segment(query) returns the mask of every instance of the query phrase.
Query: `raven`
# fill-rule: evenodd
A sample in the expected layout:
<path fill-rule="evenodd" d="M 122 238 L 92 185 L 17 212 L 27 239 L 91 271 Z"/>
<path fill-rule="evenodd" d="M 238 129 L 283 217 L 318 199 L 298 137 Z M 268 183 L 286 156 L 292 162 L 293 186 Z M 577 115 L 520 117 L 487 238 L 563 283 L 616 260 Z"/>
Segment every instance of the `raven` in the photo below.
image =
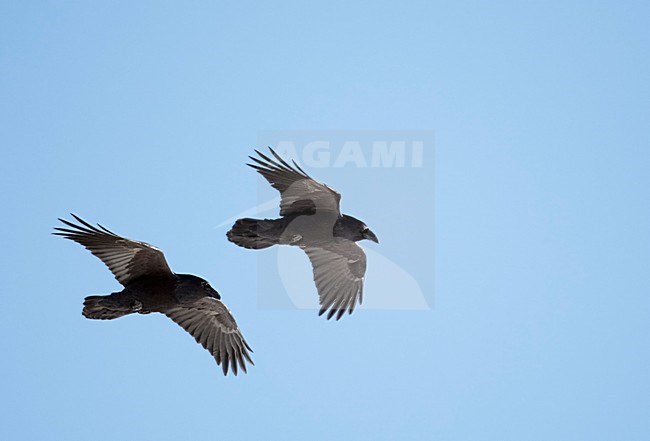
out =
<path fill-rule="evenodd" d="M 341 195 L 326 185 L 314 180 L 294 161 L 292 167 L 269 147 L 274 159 L 256 150 L 259 158 L 248 156 L 255 163 L 247 165 L 256 170 L 276 189 L 281 193 L 280 218 L 263 220 L 246 218 L 237 220 L 227 235 L 228 239 L 239 246 L 250 249 L 263 249 L 276 244 L 298 246 L 308 255 L 313 268 L 313 276 L 319 295 L 320 315 L 329 310 L 327 320 L 334 316 L 339 320 L 347 310 L 351 315 L 357 303 L 362 303 L 363 286 L 366 269 L 366 257 L 363 249 L 354 242 L 366 239 L 379 243 L 376 235 L 360 220 L 340 212 L 340 201 Z"/>
<path fill-rule="evenodd" d="M 205 280 L 194 275 L 173 273 L 160 250 L 146 243 L 123 238 L 100 225 L 94 227 L 72 213 L 79 225 L 62 219 L 58 219 L 69 228 L 56 228 L 54 234 L 74 241 L 82 245 L 105 264 L 124 287 L 122 291 L 102 296 L 87 296 L 84 301 L 83 315 L 89 319 L 111 320 L 133 313 L 147 314 L 151 312 L 163 313 L 188 332 L 206 349 L 211 353 L 227 375 L 230 366 L 236 376 L 239 366 L 246 373 L 245 360 L 254 365 L 248 352 L 252 350 L 243 337 L 231 313 L 221 300 L 219 293 Z"/>

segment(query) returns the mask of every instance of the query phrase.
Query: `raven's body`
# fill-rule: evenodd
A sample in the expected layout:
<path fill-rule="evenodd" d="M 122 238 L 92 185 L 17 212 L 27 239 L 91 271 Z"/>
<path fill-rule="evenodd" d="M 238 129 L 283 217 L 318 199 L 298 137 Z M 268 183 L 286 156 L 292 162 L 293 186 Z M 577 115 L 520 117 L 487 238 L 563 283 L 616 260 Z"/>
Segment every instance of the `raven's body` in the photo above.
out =
<path fill-rule="evenodd" d="M 83 315 L 88 319 L 111 320 L 130 314 L 162 313 L 174 321 L 194 337 L 196 341 L 209 351 L 226 375 L 230 368 L 236 376 L 239 368 L 246 371 L 245 361 L 252 362 L 248 351 L 252 351 L 244 339 L 231 313 L 223 303 L 219 294 L 207 281 L 194 275 L 174 273 L 169 267 L 162 252 L 149 244 L 124 238 L 100 226 L 96 227 L 73 215 L 80 225 L 65 220 L 61 220 L 68 228 L 57 228 L 55 233 L 82 245 L 103 261 L 123 286 L 124 290 L 103 296 L 88 296 L 84 301 Z"/>
<path fill-rule="evenodd" d="M 328 244 L 335 238 L 347 239 L 355 242 L 366 238 L 362 231 L 364 224 L 357 219 L 347 215 L 334 216 L 329 213 L 322 214 L 309 212 L 302 214 L 296 214 L 275 219 L 239 219 L 228 233 L 228 238 L 240 246 L 251 249 L 260 249 L 275 245 L 288 245 L 301 247 Z"/>
<path fill-rule="evenodd" d="M 256 164 L 248 164 L 265 177 L 270 184 L 281 193 L 280 219 L 238 219 L 227 234 L 228 239 L 239 246 L 251 249 L 261 249 L 276 245 L 296 246 L 304 250 L 311 260 L 321 305 L 320 315 L 329 309 L 328 319 L 335 315 L 339 320 L 345 311 L 352 313 L 357 303 L 361 303 L 366 266 L 366 255 L 356 243 L 365 238 L 378 243 L 377 236 L 361 221 L 339 211 L 340 194 L 329 187 L 312 179 L 295 163 L 291 166 L 272 150 L 273 159 L 257 151 L 261 158 L 250 157 Z"/>
<path fill-rule="evenodd" d="M 212 297 L 216 299 L 221 298 L 217 291 L 204 293 L 202 287 L 207 281 L 193 275 L 179 274 L 173 274 L 168 278 L 144 276 L 128 283 L 122 291 L 114 293 L 108 296 L 90 296 L 85 299 L 83 314 L 86 318 L 95 319 L 117 318 L 132 313 L 146 314 L 155 312 L 164 314 L 174 308 L 180 306 L 189 307 L 202 297 Z M 109 317 L 98 317 L 99 310 L 103 310 L 101 314 L 110 314 L 111 310 L 116 315 Z"/>

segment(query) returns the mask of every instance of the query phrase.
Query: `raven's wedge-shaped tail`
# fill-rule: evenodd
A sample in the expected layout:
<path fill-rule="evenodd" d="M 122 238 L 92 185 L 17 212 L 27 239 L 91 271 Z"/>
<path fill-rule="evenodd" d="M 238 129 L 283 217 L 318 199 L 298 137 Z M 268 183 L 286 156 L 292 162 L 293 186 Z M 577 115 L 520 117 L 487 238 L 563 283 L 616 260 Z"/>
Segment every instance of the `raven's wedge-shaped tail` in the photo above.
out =
<path fill-rule="evenodd" d="M 82 312 L 83 316 L 89 319 L 108 320 L 115 319 L 133 313 L 137 312 L 142 308 L 142 304 L 136 300 L 120 292 L 102 296 L 89 296 L 84 299 L 84 307 Z"/>
<path fill-rule="evenodd" d="M 268 219 L 260 220 L 256 219 L 244 218 L 236 221 L 232 228 L 228 231 L 227 236 L 228 240 L 239 246 L 250 249 L 263 249 L 280 243 L 280 238 L 288 222 L 284 218 L 278 219 Z"/>

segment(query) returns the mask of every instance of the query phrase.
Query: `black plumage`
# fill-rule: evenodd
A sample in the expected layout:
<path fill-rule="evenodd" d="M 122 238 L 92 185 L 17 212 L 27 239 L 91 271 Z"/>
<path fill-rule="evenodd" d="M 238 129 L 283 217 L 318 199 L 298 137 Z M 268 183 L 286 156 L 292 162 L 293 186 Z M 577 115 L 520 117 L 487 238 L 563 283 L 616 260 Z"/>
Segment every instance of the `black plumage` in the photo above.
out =
<path fill-rule="evenodd" d="M 291 166 L 269 147 L 272 158 L 256 150 L 259 157 L 250 157 L 254 163 L 248 165 L 258 171 L 281 195 L 279 219 L 238 219 L 226 236 L 230 241 L 244 248 L 261 249 L 276 245 L 298 246 L 305 251 L 311 262 L 321 307 L 319 315 L 329 310 L 327 316 L 328 320 L 335 315 L 338 321 L 347 310 L 351 315 L 357 303 L 362 303 L 363 286 L 366 269 L 366 257 L 364 251 L 356 242 L 365 239 L 379 243 L 376 236 L 362 221 L 339 212 L 341 195 L 326 185 L 312 179 L 294 160 Z"/>
<path fill-rule="evenodd" d="M 173 273 L 168 265 L 162 251 L 146 243 L 123 238 L 101 226 L 96 227 L 73 215 L 79 225 L 59 218 L 68 228 L 55 228 L 55 234 L 79 243 L 104 262 L 125 289 L 105 296 L 88 296 L 84 302 L 83 315 L 90 319 L 113 319 L 134 313 L 146 314 L 156 312 L 166 315 L 192 335 L 201 345 L 211 353 L 226 375 L 229 369 L 237 376 L 239 366 L 246 373 L 246 361 L 253 364 L 249 353 L 253 351 L 243 337 L 231 313 L 221 300 L 219 293 L 205 280 L 193 275 Z"/>

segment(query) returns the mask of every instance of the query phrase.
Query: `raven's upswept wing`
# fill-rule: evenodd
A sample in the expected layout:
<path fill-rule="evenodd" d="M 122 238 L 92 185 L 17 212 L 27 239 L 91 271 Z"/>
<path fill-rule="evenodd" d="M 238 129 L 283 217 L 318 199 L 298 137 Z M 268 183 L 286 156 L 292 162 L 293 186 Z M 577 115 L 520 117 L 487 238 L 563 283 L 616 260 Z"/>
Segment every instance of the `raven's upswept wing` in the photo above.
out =
<path fill-rule="evenodd" d="M 55 234 L 74 241 L 82 245 L 101 260 L 111 271 L 119 282 L 125 287 L 132 281 L 143 276 L 171 277 L 173 274 L 165 259 L 163 252 L 149 244 L 124 238 L 99 225 L 95 227 L 73 214 L 72 215 L 81 225 L 76 224 L 62 219 L 58 219 L 70 228 L 55 228 Z"/>
<path fill-rule="evenodd" d="M 249 156 L 256 164 L 246 164 L 258 171 L 271 185 L 281 193 L 280 215 L 285 216 L 295 214 L 306 214 L 318 211 L 326 211 L 340 214 L 339 206 L 341 195 L 326 185 L 314 180 L 301 169 L 294 160 L 292 166 L 282 159 L 274 150 L 268 147 L 275 159 L 270 158 L 259 151 L 255 150 L 261 159 Z"/>

